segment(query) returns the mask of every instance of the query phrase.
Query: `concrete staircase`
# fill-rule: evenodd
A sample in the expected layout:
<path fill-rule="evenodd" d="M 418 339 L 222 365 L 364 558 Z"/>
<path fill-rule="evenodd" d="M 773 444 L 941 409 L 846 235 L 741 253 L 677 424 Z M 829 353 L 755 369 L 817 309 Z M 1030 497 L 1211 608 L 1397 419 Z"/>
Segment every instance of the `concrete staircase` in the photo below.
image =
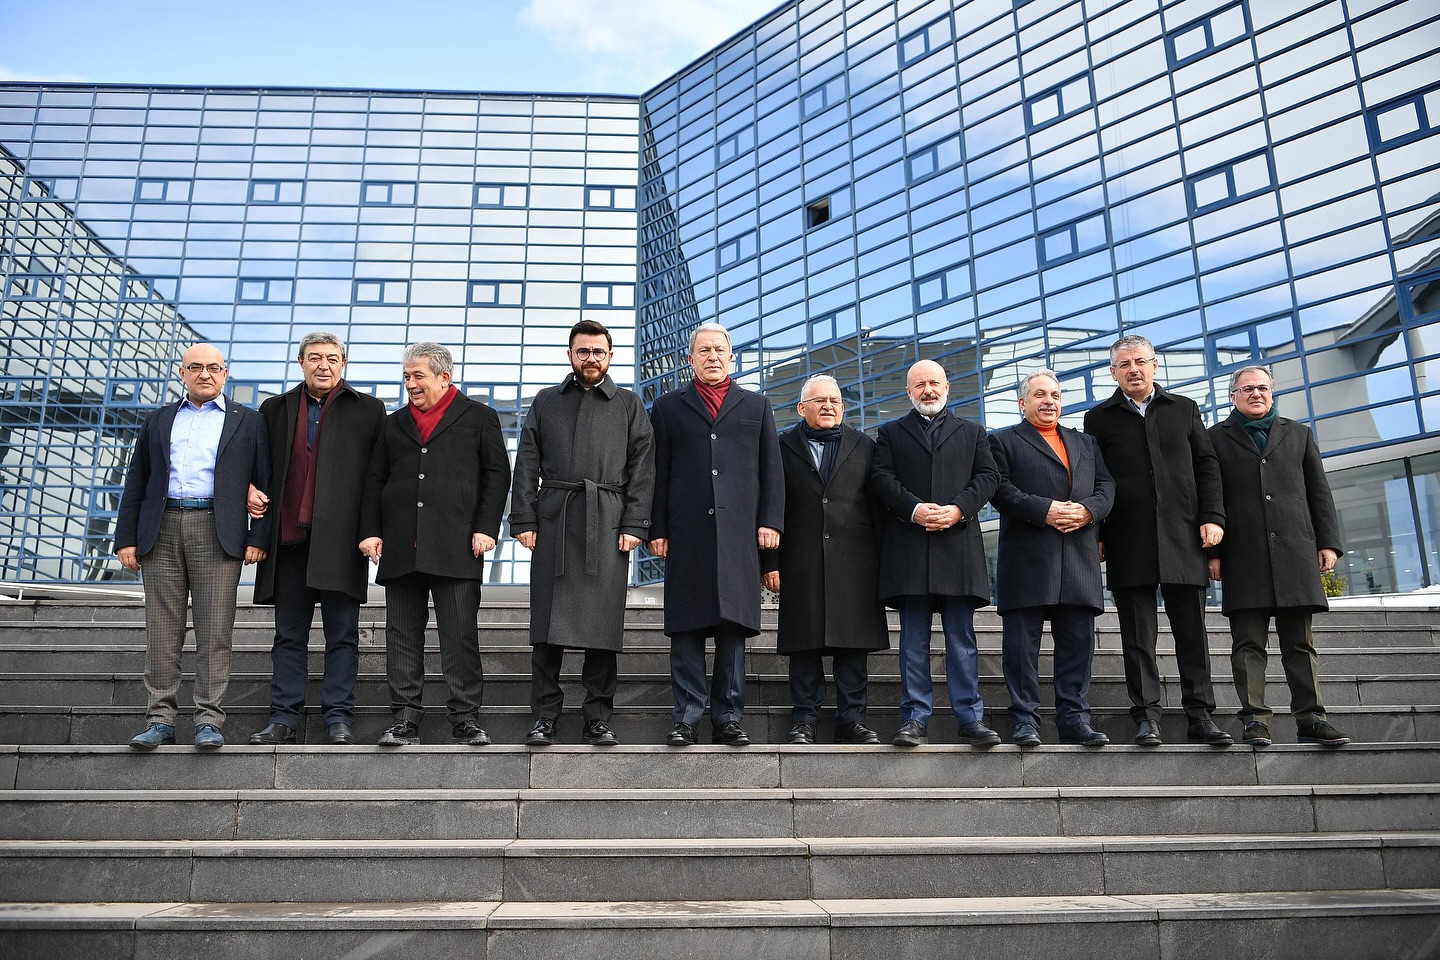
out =
<path fill-rule="evenodd" d="M 1183 717 L 1166 716 L 1167 746 L 1132 748 L 1115 621 L 1102 616 L 1092 701 L 1115 746 L 974 749 L 953 744 L 954 721 L 938 713 L 928 748 L 789 746 L 784 661 L 766 632 L 753 647 L 747 728 L 759 742 L 747 749 L 657 746 L 669 726 L 668 660 L 657 608 L 632 607 L 614 725 L 623 746 L 604 750 L 579 746 L 579 717 L 567 712 L 560 732 L 571 744 L 532 750 L 519 745 L 529 725 L 526 608 L 487 604 L 482 613 L 489 748 L 449 747 L 437 653 L 431 650 L 426 739 L 437 744 L 383 752 L 375 746 L 238 746 L 267 719 L 270 609 L 241 608 L 224 750 L 206 756 L 184 745 L 138 755 L 122 744 L 143 726 L 143 612 L 138 604 L 29 602 L 0 605 L 0 744 L 0 841 L 0 957 L 528 957 L 845 958 L 860 957 L 1349 958 L 1440 957 L 1440 620 L 1433 611 L 1348 611 L 1321 617 L 1317 631 L 1330 716 L 1358 742 L 1335 752 L 1295 745 L 1289 716 L 1277 715 L 1275 747 L 1216 749 L 1184 744 Z M 384 694 L 383 607 L 365 607 L 357 733 L 372 743 L 389 720 Z M 996 727 L 1006 733 L 997 618 L 978 617 L 986 698 Z M 898 724 L 894 653 L 872 657 L 871 722 L 887 737 Z M 1219 721 L 1238 735 L 1223 618 L 1211 617 Z M 567 702 L 579 704 L 578 660 L 567 664 Z M 1179 704 L 1173 657 L 1165 656 L 1168 702 Z M 1275 655 L 1272 704 L 1289 703 Z M 318 713 L 309 717 L 306 740 L 324 740 Z"/>

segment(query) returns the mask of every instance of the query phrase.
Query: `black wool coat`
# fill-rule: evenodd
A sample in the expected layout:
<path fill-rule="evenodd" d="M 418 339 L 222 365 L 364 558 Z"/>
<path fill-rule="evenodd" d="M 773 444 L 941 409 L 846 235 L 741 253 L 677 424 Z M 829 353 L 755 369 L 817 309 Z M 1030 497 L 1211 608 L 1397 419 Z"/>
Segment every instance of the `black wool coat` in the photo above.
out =
<path fill-rule="evenodd" d="M 250 484 L 265 490 L 270 476 L 269 451 L 264 420 L 257 412 L 225 397 L 226 418 L 221 432 L 214 471 L 213 514 L 219 542 L 226 555 L 243 559 L 247 546 L 265 548 L 269 541 L 270 517 L 251 522 L 246 508 Z M 116 522 L 114 548 L 135 547 L 141 559 L 153 550 L 161 525 L 168 490 L 171 433 L 181 400 L 152 411 L 143 424 L 126 477 Z"/>
<path fill-rule="evenodd" d="M 920 414 L 912 410 L 908 415 L 879 427 L 872 477 L 874 488 L 886 511 L 881 550 L 880 595 L 892 607 L 897 598 L 908 595 L 937 595 L 969 597 L 977 607 L 990 603 L 990 586 L 981 531 L 974 519 L 997 488 L 1000 478 L 982 426 L 948 413 L 937 427 L 932 449 Z M 922 502 L 959 505 L 964 521 L 944 531 L 930 533 L 910 520 L 915 507 Z"/>
<path fill-rule="evenodd" d="M 780 549 L 762 553 L 764 571 L 780 571 L 780 596 L 777 647 L 779 653 L 842 649 L 880 650 L 889 648 L 889 634 L 884 605 L 879 598 L 879 530 L 883 522 L 883 511 L 870 489 L 875 440 L 843 424 L 835 463 L 828 483 L 823 481 L 799 424 L 779 435 L 785 482 L 785 527 Z"/>
<path fill-rule="evenodd" d="M 743 389 L 732 382 L 717 416 L 713 420 L 692 383 L 658 398 L 650 411 L 655 438 L 655 490 L 649 537 L 669 539 L 665 585 L 665 634 L 705 630 L 727 622 L 744 627 L 752 637 L 760 630 L 760 571 L 758 527 L 784 530 L 784 482 L 772 408 L 766 397 Z"/>
<path fill-rule="evenodd" d="M 318 449 L 312 452 L 315 481 L 314 509 L 310 531 L 306 583 L 314 590 L 343 592 L 362 602 L 366 599 L 370 563 L 358 550 L 360 510 L 365 478 L 373 449 L 386 417 L 385 404 L 377 398 L 357 391 L 342 382 L 325 412 L 318 436 Z M 285 498 L 303 496 L 304 491 L 289 491 L 286 484 L 297 423 L 304 400 L 304 383 L 285 393 L 265 400 L 259 408 L 268 430 L 271 463 L 270 504 L 266 513 L 270 520 L 266 559 L 257 564 L 254 603 L 268 606 L 274 603 L 276 566 L 281 534 L 281 509 Z"/>
<path fill-rule="evenodd" d="M 623 644 L 625 604 L 631 555 L 617 548 L 620 534 L 649 539 L 654 480 L 653 435 L 649 418 L 637 394 L 618 387 L 608 375 L 591 390 L 577 384 L 572 373 L 557 387 L 544 388 L 535 396 L 522 426 L 514 470 L 509 521 L 512 535 L 535 530 L 537 536 L 530 569 L 530 643 L 620 651 Z"/>
<path fill-rule="evenodd" d="M 1319 571 L 1318 553 L 1323 547 L 1342 553 L 1337 514 L 1318 447 L 1310 428 L 1287 418 L 1276 417 L 1264 453 L 1259 451 L 1243 427 L 1243 415 L 1236 412 L 1209 431 L 1218 456 L 1230 524 L 1220 545 L 1211 552 L 1221 559 L 1223 613 L 1247 609 L 1303 608 L 1328 610 Z"/>
<path fill-rule="evenodd" d="M 1064 426 L 1058 429 L 1070 465 L 1068 470 L 1037 429 L 1026 420 L 990 434 L 989 441 L 1002 480 L 991 502 L 1001 514 L 996 581 L 996 603 L 999 611 L 1063 604 L 1089 607 L 1099 614 L 1103 609 L 1103 594 L 1098 553 L 1098 528 L 1110 513 L 1115 487 L 1094 438 Z M 1077 501 L 1089 509 L 1096 522 L 1065 534 L 1046 524 L 1046 516 L 1054 501 Z"/>
<path fill-rule="evenodd" d="M 1101 455 L 1116 483 L 1114 507 L 1099 533 L 1105 548 L 1108 586 L 1113 590 L 1166 583 L 1204 586 L 1209 582 L 1199 528 L 1204 523 L 1226 524 L 1226 515 L 1217 460 L 1194 400 L 1168 392 L 1156 383 L 1154 399 L 1143 418 L 1130 404 L 1121 390 L 1085 413 L 1084 431 L 1099 440 Z"/>
<path fill-rule="evenodd" d="M 369 463 L 362 502 L 360 538 L 381 537 L 384 543 L 376 581 L 382 582 L 416 572 L 454 578 L 483 579 L 483 554 L 478 558 L 472 554 L 472 534 L 481 533 L 498 539 L 510 478 L 510 466 L 496 412 L 487 405 L 457 394 L 427 443 L 422 443 L 407 403 L 387 417 Z"/>

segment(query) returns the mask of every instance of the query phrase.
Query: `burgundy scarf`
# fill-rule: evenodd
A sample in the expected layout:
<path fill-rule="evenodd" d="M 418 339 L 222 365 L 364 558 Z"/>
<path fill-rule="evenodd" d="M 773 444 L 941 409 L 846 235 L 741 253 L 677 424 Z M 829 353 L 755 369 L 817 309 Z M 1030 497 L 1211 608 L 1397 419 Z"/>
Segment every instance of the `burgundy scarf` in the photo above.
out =
<path fill-rule="evenodd" d="M 346 385 L 342 379 L 323 401 L 320 421 L 317 425 L 314 444 L 309 444 L 308 429 L 308 398 L 302 385 L 298 414 L 286 477 L 285 495 L 281 505 L 281 544 L 299 543 L 306 539 L 313 519 L 317 472 L 315 462 L 325 415 L 331 402 Z M 295 490 L 303 491 L 299 497 L 292 495 Z"/>
<path fill-rule="evenodd" d="M 711 416 L 712 420 L 716 418 L 731 385 L 731 379 L 728 375 L 723 381 L 713 387 L 697 379 L 693 381 L 700 396 Z"/>

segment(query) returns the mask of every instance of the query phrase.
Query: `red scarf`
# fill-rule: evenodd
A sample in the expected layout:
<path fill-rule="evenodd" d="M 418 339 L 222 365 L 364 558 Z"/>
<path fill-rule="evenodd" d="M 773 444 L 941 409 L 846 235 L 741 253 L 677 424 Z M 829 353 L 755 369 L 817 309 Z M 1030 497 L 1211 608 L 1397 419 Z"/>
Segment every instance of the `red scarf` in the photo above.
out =
<path fill-rule="evenodd" d="M 728 376 L 718 384 L 713 386 L 706 384 L 697 378 L 693 382 L 712 419 L 716 418 L 731 385 L 731 378 Z"/>
<path fill-rule="evenodd" d="M 309 442 L 308 419 L 309 400 L 302 385 L 299 408 L 285 484 L 285 492 L 281 506 L 281 544 L 300 543 L 307 538 L 313 517 L 316 487 L 318 449 L 325 415 L 330 404 L 345 386 L 342 379 L 323 401 L 320 422 L 317 426 L 313 447 Z"/>
<path fill-rule="evenodd" d="M 414 420 L 422 442 L 428 442 L 449 407 L 458 393 L 458 389 L 452 383 L 448 390 L 439 401 L 426 411 L 422 411 L 412 402 L 407 406 Z"/>

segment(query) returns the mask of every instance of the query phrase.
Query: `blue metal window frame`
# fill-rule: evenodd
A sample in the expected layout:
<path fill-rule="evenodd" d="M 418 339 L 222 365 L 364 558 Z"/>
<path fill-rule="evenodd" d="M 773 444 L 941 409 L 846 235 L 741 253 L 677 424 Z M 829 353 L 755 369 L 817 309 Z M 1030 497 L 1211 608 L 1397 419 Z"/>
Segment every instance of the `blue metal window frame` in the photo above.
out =
<path fill-rule="evenodd" d="M 913 152 L 906 157 L 906 173 L 909 186 L 915 186 L 963 164 L 964 160 L 962 136 L 957 135 L 940 139 L 941 140 Z M 953 163 L 943 166 L 940 159 L 940 147 L 953 141 L 957 147 L 958 159 Z M 914 162 L 923 158 L 928 158 L 932 161 L 933 167 L 930 172 L 916 176 Z"/>
<path fill-rule="evenodd" d="M 293 304 L 294 297 L 295 279 L 290 277 L 241 277 L 237 278 L 236 293 L 236 304 Z M 284 283 L 288 285 L 289 291 L 287 295 L 277 298 L 272 296 L 271 285 Z M 246 285 L 261 284 L 263 293 L 258 297 L 246 295 Z"/>
<path fill-rule="evenodd" d="M 408 207 L 416 205 L 415 193 L 419 191 L 416 181 L 376 181 L 368 180 L 361 183 L 360 200 L 360 206 L 391 206 Z M 409 201 L 396 201 L 395 196 L 396 187 L 410 187 L 412 194 Z M 372 188 L 381 188 L 385 189 L 385 200 L 370 199 L 369 195 Z"/>
<path fill-rule="evenodd" d="M 1366 114 L 1366 126 L 1372 152 L 1381 152 L 1428 137 L 1440 126 L 1440 117 L 1431 117 L 1425 105 L 1425 98 L 1440 89 L 1440 83 L 1370 109 Z M 1416 130 L 1388 139 L 1381 139 L 1380 120 L 1383 116 L 1408 106 L 1413 107 L 1417 124 Z"/>
<path fill-rule="evenodd" d="M 974 289 L 974 279 L 972 274 L 970 260 L 959 262 L 917 278 L 912 282 L 912 293 L 915 311 L 918 313 L 961 300 L 971 295 Z M 940 288 L 940 296 L 932 300 L 922 300 L 922 292 L 925 286 L 939 280 Z M 952 278 L 963 272 L 966 279 L 966 288 L 960 292 L 951 292 Z"/>
<path fill-rule="evenodd" d="M 754 256 L 754 252 L 746 254 L 743 249 L 743 243 L 747 237 L 755 238 L 755 230 L 746 231 L 718 244 L 716 251 L 717 263 L 717 269 L 723 269 L 741 262 Z M 726 259 L 727 253 L 733 251 L 733 257 Z"/>
<path fill-rule="evenodd" d="M 1186 196 L 1190 214 L 1196 216 L 1218 210 L 1275 189 L 1276 176 L 1272 157 L 1268 149 L 1262 149 L 1204 170 L 1187 177 L 1185 181 Z M 1265 186 L 1237 194 L 1234 171 L 1238 165 L 1258 157 L 1265 158 L 1269 181 Z M 1225 178 L 1229 193 L 1228 197 L 1201 205 L 1196 195 L 1196 185 L 1223 174 Z"/>
<path fill-rule="evenodd" d="M 634 295 L 634 284 L 613 282 L 587 282 L 582 284 L 581 297 L 581 310 L 627 310 L 635 308 Z M 615 292 L 629 287 L 631 304 L 615 304 Z M 604 290 L 608 303 L 595 303 L 590 300 L 591 293 Z"/>
<path fill-rule="evenodd" d="M 72 202 L 78 198 L 79 177 L 45 176 L 28 176 L 23 186 L 20 199 L 24 201 L 47 201 Z M 43 189 L 46 196 L 30 196 L 29 184 L 39 184 Z M 61 191 L 60 184 L 65 184 L 68 189 Z"/>
<path fill-rule="evenodd" d="M 1059 265 L 1079 258 L 1111 244 L 1111 231 L 1107 212 L 1101 209 L 1037 234 L 1037 261 L 1041 269 Z M 1096 218 L 1100 218 L 1104 228 L 1104 238 L 1100 243 L 1081 249 L 1078 236 L 1078 226 Z M 1068 233 L 1071 239 L 1071 251 L 1054 259 L 1047 258 L 1045 251 L 1047 239 Z"/>
<path fill-rule="evenodd" d="M 800 109 L 802 121 L 816 115 L 833 105 L 845 99 L 845 87 L 846 75 L 840 72 L 800 95 Z M 838 94 L 832 98 L 832 86 L 838 83 L 839 87 Z M 818 96 L 818 105 L 812 102 Z"/>
<path fill-rule="evenodd" d="M 11 274 L 7 279 L 5 295 L 7 299 L 19 301 L 45 301 L 60 300 L 64 298 L 65 274 L 41 271 Z M 26 281 L 48 280 L 49 296 L 36 296 L 34 282 L 26 283 Z M 16 293 L 17 287 L 21 291 Z"/>
<path fill-rule="evenodd" d="M 733 133 L 719 140 L 715 148 L 716 166 L 721 165 L 735 159 L 743 152 L 751 148 L 747 146 L 742 149 L 741 140 L 745 133 L 753 131 L 753 127 L 747 125 L 737 130 Z"/>
<path fill-rule="evenodd" d="M 528 203 L 528 185 L 524 184 L 484 182 L 477 182 L 474 186 L 473 200 L 472 204 L 474 208 L 489 209 L 524 209 Z M 482 200 L 482 191 L 495 190 L 500 198 L 498 202 L 490 202 Z M 518 203 L 507 202 L 510 191 L 519 191 L 520 195 Z"/>
<path fill-rule="evenodd" d="M 1075 75 L 1060 83 L 1056 84 L 1033 96 L 1026 98 L 1024 102 L 1025 121 L 1027 133 L 1035 133 L 1077 114 L 1083 110 L 1092 107 L 1095 102 L 1095 94 L 1093 76 L 1088 73 Z M 1062 92 L 1081 80 L 1085 82 L 1088 96 L 1085 104 L 1067 107 Z M 1034 110 L 1037 105 L 1052 98 L 1057 104 L 1056 115 L 1037 124 L 1034 118 Z"/>
<path fill-rule="evenodd" d="M 260 178 L 251 180 L 249 185 L 248 202 L 255 205 L 299 205 L 303 203 L 305 181 L 292 179 L 274 179 Z M 287 199 L 283 196 L 288 186 L 294 186 L 298 188 L 298 196 L 294 199 Z M 265 188 L 273 188 L 274 200 L 257 195 Z"/>
<path fill-rule="evenodd" d="M 1253 33 L 1253 26 L 1246 3 L 1242 0 L 1238 0 L 1233 4 L 1213 11 L 1167 32 L 1165 36 L 1166 53 L 1171 70 L 1175 70 L 1249 38 Z M 1219 17 L 1237 8 L 1241 10 L 1245 30 L 1239 35 L 1216 44 L 1213 34 L 1213 22 Z M 1204 49 L 1180 58 L 1176 51 L 1176 41 L 1196 30 L 1203 30 L 1205 39 Z"/>
<path fill-rule="evenodd" d="M 900 68 L 908 67 L 939 49 L 942 43 L 954 42 L 955 36 L 952 14 L 947 13 L 899 39 L 896 50 Z M 943 41 L 937 42 L 931 32 L 940 23 L 947 23 L 949 35 Z M 907 57 L 905 48 L 916 38 L 924 39 L 923 50 Z"/>
<path fill-rule="evenodd" d="M 175 283 L 178 289 L 178 277 L 141 276 L 133 275 L 124 278 L 121 285 L 120 302 L 168 302 L 172 298 L 157 290 L 157 284 L 164 282 Z M 146 296 L 135 296 L 131 293 L 133 285 L 139 283 L 146 292 Z"/>
<path fill-rule="evenodd" d="M 1208 372 L 1212 375 L 1225 371 L 1231 371 L 1247 365 L 1270 365 L 1295 353 L 1294 349 L 1266 357 L 1263 353 L 1259 338 L 1259 327 L 1277 320 L 1289 319 L 1294 328 L 1294 316 L 1292 312 L 1284 312 L 1265 316 L 1259 319 L 1231 325 L 1222 329 L 1205 332 L 1205 354 Z M 1220 339 L 1236 336 L 1241 333 L 1247 333 L 1251 352 L 1249 357 L 1236 361 L 1225 361 L 1220 358 L 1218 343 Z"/>
<path fill-rule="evenodd" d="M 191 195 L 192 181 L 184 178 L 141 178 L 136 181 L 134 197 L 134 203 L 188 203 Z M 177 184 L 185 184 L 185 196 L 181 198 L 171 198 L 170 194 Z M 160 187 L 160 197 L 148 197 L 143 195 L 147 187 Z"/>
<path fill-rule="evenodd" d="M 524 280 L 503 280 L 483 279 L 469 281 L 467 287 L 467 305 L 474 307 L 524 307 Z M 502 300 L 502 291 L 510 284 L 519 288 L 519 296 L 513 301 Z M 487 288 L 493 292 L 493 298 L 480 297 Z"/>
<path fill-rule="evenodd" d="M 858 304 L 851 303 L 810 320 L 810 345 L 816 347 L 858 337 L 860 332 Z M 850 320 L 845 333 L 837 333 L 837 319 L 843 314 L 850 314 Z M 828 326 L 828 336 L 822 337 L 816 335 L 816 329 Z"/>
<path fill-rule="evenodd" d="M 409 279 L 391 278 L 355 278 L 352 283 L 352 305 L 361 306 L 405 306 L 409 304 L 410 283 Z M 402 300 L 387 300 L 387 294 L 394 285 L 401 285 L 405 295 Z M 362 287 L 374 285 L 378 294 L 374 297 L 361 297 Z"/>
<path fill-rule="evenodd" d="M 632 188 L 608 185 L 587 185 L 585 189 L 585 206 L 587 210 L 606 210 L 629 211 L 635 209 L 634 201 L 628 206 L 621 206 L 617 192 L 624 189 L 630 189 L 634 192 Z M 598 202 L 597 198 L 601 197 L 608 192 L 610 199 L 608 203 Z"/>

